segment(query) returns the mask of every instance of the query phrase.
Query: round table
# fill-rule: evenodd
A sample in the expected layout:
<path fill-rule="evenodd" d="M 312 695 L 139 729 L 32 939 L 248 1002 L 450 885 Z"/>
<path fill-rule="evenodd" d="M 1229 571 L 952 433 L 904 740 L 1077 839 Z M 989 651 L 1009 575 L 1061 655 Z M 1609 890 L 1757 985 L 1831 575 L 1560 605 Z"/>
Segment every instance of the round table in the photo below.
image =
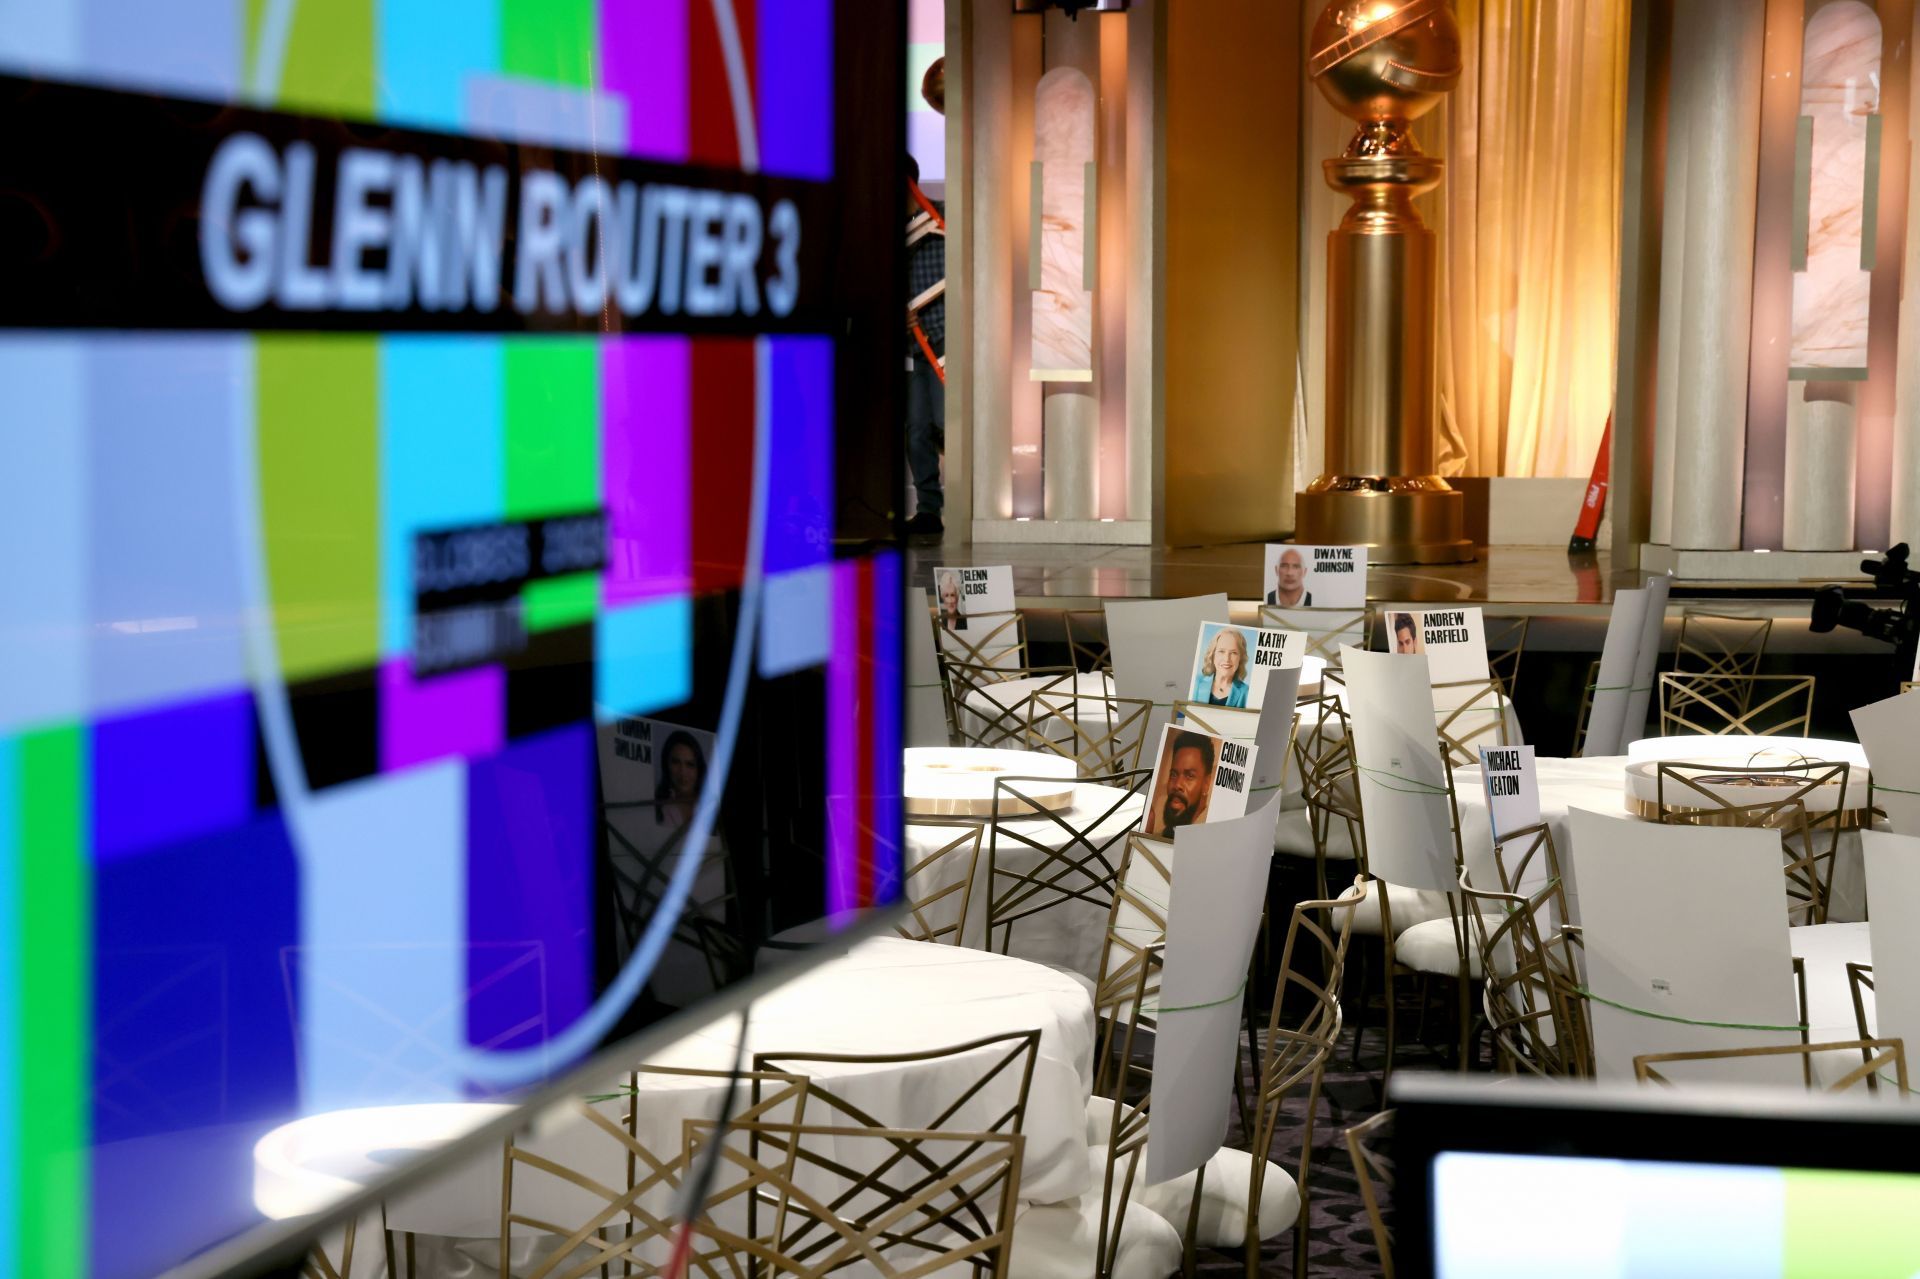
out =
<path fill-rule="evenodd" d="M 1574 808 L 1636 816 L 1629 792 L 1628 766 L 1656 759 L 1734 762 L 1732 752 L 1760 750 L 1770 739 L 1680 737 L 1634 742 L 1629 749 L 1640 754 L 1573 759 L 1541 758 L 1536 761 L 1542 818 L 1550 828 L 1568 890 L 1570 908 L 1577 914 L 1577 884 L 1570 854 L 1571 830 L 1568 812 Z M 1497 882 L 1491 863 L 1491 833 L 1480 768 L 1472 766 L 1454 770 L 1462 847 L 1476 884 Z M 1866 919 L 1865 883 L 1859 831 L 1841 831 L 1829 885 L 1828 920 L 1838 922 Z M 1780 739 L 1801 747 L 1816 747 L 1804 753 L 1810 758 L 1852 763 L 1857 744 L 1806 739 Z M 1522 886 L 1533 890 L 1544 884 L 1544 868 L 1539 868 L 1540 883 Z"/>
<path fill-rule="evenodd" d="M 915 1053 L 1016 1031 L 1040 1030 L 1039 1051 L 1028 1100 L 1020 1199 L 1034 1204 L 1075 1198 L 1091 1185 L 1085 1117 L 1095 1034 L 1093 1011 L 1084 987 L 1070 976 L 1022 959 L 882 936 L 870 939 L 758 999 L 752 1005 L 746 1052 Z M 385 1168 L 410 1145 L 409 1134 L 438 1133 L 441 1141 L 499 1114 L 498 1105 L 387 1107 L 386 1114 L 410 1117 L 400 1129 L 378 1122 L 381 1112 L 350 1111 L 312 1116 L 269 1134 L 256 1151 L 257 1178 L 271 1193 L 255 1195 L 264 1212 L 277 1204 L 289 1215 L 314 1209 Z M 391 1229 L 441 1238 L 431 1249 L 446 1256 L 450 1272 L 481 1274 L 497 1260 L 502 1164 L 500 1150 L 488 1149 L 386 1206 Z M 888 1125 L 923 1127 L 982 1074 L 991 1053 L 881 1065 L 823 1062 L 795 1068 Z M 624 1149 L 582 1116 L 564 1108 L 535 1122 L 517 1144 L 611 1186 L 626 1185 Z M 680 1151 L 683 1120 L 713 1118 L 721 1103 L 719 1081 L 643 1074 L 635 1105 L 641 1141 L 655 1152 Z M 651 1065 L 726 1070 L 733 1061 L 740 1017 L 730 1012 L 649 1056 Z M 524 1176 L 515 1183 L 514 1211 L 561 1222 L 584 1220 L 600 1201 L 549 1176 Z M 984 1128 L 1009 1105 L 1018 1076 L 997 1078 L 941 1126 L 955 1132 Z M 626 1090 L 622 1077 L 580 1090 L 586 1097 Z M 594 1104 L 618 1121 L 628 1107 L 624 1097 Z M 845 1122 L 809 1107 L 809 1122 Z"/>
<path fill-rule="evenodd" d="M 1063 674 L 1020 677 L 974 689 L 964 700 L 963 711 L 973 716 L 967 726 L 976 737 L 994 717 L 1016 709 L 1035 693 L 1057 683 L 1060 702 L 1066 702 L 1067 692 Z M 1115 689 L 1111 676 L 1103 672 L 1080 672 L 1073 677 L 1073 714 L 1077 722 L 1080 711 L 1080 698 L 1097 698 L 1115 696 Z M 1323 673 L 1328 664 L 1325 658 L 1308 655 L 1303 657 L 1297 696 L 1303 698 L 1318 696 Z M 1104 718 L 1108 711 L 1102 705 L 1098 712 Z"/>
<path fill-rule="evenodd" d="M 997 802 L 1009 812 L 1029 811 L 1036 807 L 1057 812 L 1071 807 L 1077 775 L 1076 760 L 1045 752 L 989 748 L 909 747 L 904 751 L 903 794 L 906 818 L 984 819 L 991 815 Z M 1018 798 L 999 792 L 996 782 L 1002 778 L 1017 778 Z"/>
<path fill-rule="evenodd" d="M 1070 901 L 1014 924 L 1010 950 L 1015 955 L 1097 978 L 1105 938 L 1106 912 L 1087 902 Z M 1073 803 L 1057 815 L 1077 830 L 1092 825 L 1091 840 L 1097 846 L 1111 839 L 1106 855 L 1116 872 L 1125 851 L 1124 832 L 1138 825 L 1144 809 L 1145 797 L 1116 787 L 1082 783 L 1073 788 Z M 1007 835 L 1012 831 L 1053 851 L 1065 849 L 1072 839 L 1066 828 L 1048 816 L 1031 819 L 1002 820 L 997 855 L 1002 871 L 1027 872 L 1043 864 L 1045 854 Z M 992 885 L 993 831 L 984 831 L 962 935 L 963 945 L 984 950 L 987 946 L 986 922 Z M 961 880 L 965 862 L 951 855 L 909 879 L 907 896 L 918 899 Z M 913 825 L 910 819 L 906 831 L 910 866 L 953 840 L 952 826 Z M 1088 849 L 1081 847 L 1075 856 L 1087 856 Z"/>

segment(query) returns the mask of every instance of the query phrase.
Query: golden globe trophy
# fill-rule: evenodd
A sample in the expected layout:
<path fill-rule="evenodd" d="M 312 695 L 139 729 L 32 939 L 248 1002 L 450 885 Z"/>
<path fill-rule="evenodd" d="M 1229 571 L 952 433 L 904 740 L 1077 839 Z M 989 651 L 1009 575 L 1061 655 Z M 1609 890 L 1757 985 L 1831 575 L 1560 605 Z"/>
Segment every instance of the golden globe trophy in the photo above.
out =
<path fill-rule="evenodd" d="M 1409 126 L 1456 84 L 1461 68 L 1459 33 L 1448 0 L 1333 0 L 1319 17 L 1309 39 L 1309 71 L 1326 99 L 1360 126 L 1341 157 L 1324 161 L 1327 183 L 1354 201 L 1340 225 L 1329 234 L 1327 259 L 1326 472 L 1297 497 L 1296 541 L 1314 544 L 1367 544 L 1374 563 L 1455 563 L 1473 559 L 1473 545 L 1464 537 L 1464 498 L 1434 471 L 1437 242 L 1411 202 L 1440 183 L 1443 163 L 1420 152 Z"/>

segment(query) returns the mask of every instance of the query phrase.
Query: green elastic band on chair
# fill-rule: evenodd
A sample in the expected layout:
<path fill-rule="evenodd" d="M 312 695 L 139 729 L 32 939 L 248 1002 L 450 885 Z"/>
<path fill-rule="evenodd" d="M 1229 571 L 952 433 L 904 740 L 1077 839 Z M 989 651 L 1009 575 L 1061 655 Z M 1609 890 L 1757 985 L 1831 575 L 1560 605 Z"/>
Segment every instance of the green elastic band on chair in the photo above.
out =
<path fill-rule="evenodd" d="M 1652 686 L 1637 687 L 1633 686 L 1609 686 L 1587 685 L 1584 690 L 1589 692 L 1612 691 L 1621 691 L 1630 693 L 1639 692 L 1650 692 L 1654 690 Z"/>
<path fill-rule="evenodd" d="M 1385 770 L 1368 768 L 1355 763 L 1355 767 L 1358 772 L 1374 777 L 1377 783 L 1387 789 L 1401 793 L 1426 794 L 1445 796 L 1451 792 L 1444 786 L 1439 786 Z M 1395 786 L 1379 779 L 1382 778 L 1406 784 L 1403 786 Z"/>
<path fill-rule="evenodd" d="M 1247 987 L 1247 983 L 1243 980 L 1239 987 L 1226 997 L 1202 1003 L 1179 1006 L 1159 1006 L 1153 1010 L 1158 1015 L 1174 1012 L 1201 1010 L 1237 1001 L 1242 997 Z"/>
<path fill-rule="evenodd" d="M 1573 986 L 1576 992 L 1589 999 L 1630 1014 L 1679 1024 L 1712 1028 L 1764 1031 L 1793 1032 L 1804 1032 L 1807 1028 L 1799 1024 L 1783 1025 L 1752 1023 L 1737 1023 L 1707 1020 L 1692 1019 L 1635 1007 L 1607 999 L 1582 986 Z"/>
<path fill-rule="evenodd" d="M 1920 796 L 1920 790 L 1909 789 L 1890 786 L 1874 781 L 1871 785 L 1871 789 L 1875 791 L 1881 791 L 1912 796 Z"/>

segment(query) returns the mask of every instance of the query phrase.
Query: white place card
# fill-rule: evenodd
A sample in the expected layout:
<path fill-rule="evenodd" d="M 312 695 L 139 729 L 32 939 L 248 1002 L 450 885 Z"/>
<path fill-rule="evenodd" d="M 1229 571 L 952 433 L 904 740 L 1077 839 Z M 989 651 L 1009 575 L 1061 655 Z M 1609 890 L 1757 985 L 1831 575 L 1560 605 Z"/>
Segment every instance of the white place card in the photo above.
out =
<path fill-rule="evenodd" d="M 1390 611 L 1383 615 L 1388 651 L 1401 654 L 1423 653 L 1427 656 L 1431 677 L 1435 684 L 1486 681 L 1490 676 L 1482 610 L 1475 608 L 1416 611 Z"/>
<path fill-rule="evenodd" d="M 1366 546 L 1305 546 L 1273 542 L 1265 546 L 1262 599 L 1265 604 L 1291 608 L 1363 608 L 1366 601 L 1367 550 Z"/>
<path fill-rule="evenodd" d="M 1579 886 L 1579 902 L 1598 1076 L 1601 1080 L 1633 1080 L 1636 1055 L 1796 1043 L 1800 1014 L 1793 973 L 1779 835 L 1763 829 L 1659 825 L 1575 808 L 1570 811 L 1572 836 L 1569 854 Z M 1690 1082 L 1798 1084 L 1802 1068 L 1795 1058 L 1734 1059 L 1672 1068 L 1672 1076 Z"/>
<path fill-rule="evenodd" d="M 1492 841 L 1496 844 L 1513 833 L 1539 824 L 1542 817 L 1534 747 L 1529 746 L 1484 747 L 1479 750 L 1482 772 L 1482 786 L 1488 805 Z"/>
<path fill-rule="evenodd" d="M 924 588 L 914 587 L 908 590 L 906 614 L 907 682 L 905 703 L 906 746 L 944 746 L 949 743 L 934 633 L 930 619 L 928 592 Z"/>
<path fill-rule="evenodd" d="M 1850 714 L 1861 746 L 1865 749 L 1871 770 L 1873 802 L 1885 812 L 1890 829 L 1903 835 L 1920 836 L 1920 689 L 1853 710 Z"/>
<path fill-rule="evenodd" d="M 1153 784 L 1143 829 L 1146 834 L 1170 837 L 1181 827 L 1237 818 L 1246 812 L 1253 785 L 1253 771 L 1258 752 L 1257 744 L 1203 732 L 1195 728 L 1169 724 L 1163 731 L 1155 761 Z"/>
<path fill-rule="evenodd" d="M 1009 614 L 1015 609 L 1015 602 L 1011 567 L 1003 565 L 982 567 L 952 566 L 936 568 L 933 573 L 934 600 L 938 608 L 938 623 L 941 629 L 958 633 L 967 631 L 969 618 L 989 614 Z"/>
<path fill-rule="evenodd" d="M 1191 667 L 1196 631 L 1202 622 L 1228 623 L 1231 619 L 1228 598 L 1223 592 L 1214 595 L 1167 600 L 1108 601 L 1104 606 L 1115 690 L 1120 697 L 1143 699 L 1155 703 L 1148 725 L 1147 741 L 1157 741 L 1159 730 L 1170 721 L 1172 704 L 1185 699 L 1192 686 Z"/>
<path fill-rule="evenodd" d="M 1873 977 L 1874 1033 L 1878 1038 L 1899 1038 L 1910 1044 L 1920 1044 L 1920 837 L 1863 830 L 1862 838 L 1868 899 L 1872 906 L 1868 922 Z"/>
<path fill-rule="evenodd" d="M 1345 646 L 1341 652 L 1352 741 L 1359 775 L 1359 793 L 1366 826 L 1370 871 L 1375 876 L 1404 887 L 1443 891 L 1458 889 L 1446 771 L 1440 754 L 1428 668 L 1425 656 L 1376 653 Z"/>
<path fill-rule="evenodd" d="M 1300 667 L 1306 651 L 1307 637 L 1299 632 L 1206 622 L 1201 623 L 1193 657 L 1191 687 L 1187 700 L 1201 704 L 1258 711 L 1264 704 L 1270 676 L 1274 671 Z"/>
<path fill-rule="evenodd" d="M 1639 732 L 1627 733 L 1627 706 L 1648 604 L 1646 589 L 1629 589 L 1615 592 L 1591 699 L 1587 730 L 1581 752 L 1586 757 L 1612 756 L 1626 751 L 1626 743 L 1642 736 Z"/>
<path fill-rule="evenodd" d="M 1163 970 L 1161 975 L 1150 1102 L 1152 1125 L 1146 1156 L 1145 1182 L 1155 1185 L 1199 1168 L 1218 1151 L 1226 1138 L 1240 1034 L 1242 996 L 1265 902 L 1278 806 L 1236 820 L 1180 829 L 1175 840 Z"/>

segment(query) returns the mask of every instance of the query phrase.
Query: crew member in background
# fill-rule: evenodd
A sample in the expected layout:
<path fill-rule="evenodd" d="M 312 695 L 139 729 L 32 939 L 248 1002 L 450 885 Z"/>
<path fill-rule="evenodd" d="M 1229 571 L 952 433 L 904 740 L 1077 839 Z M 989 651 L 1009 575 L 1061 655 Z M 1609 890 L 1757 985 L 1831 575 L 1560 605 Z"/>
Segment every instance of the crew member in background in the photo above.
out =
<path fill-rule="evenodd" d="M 931 361 L 944 356 L 945 316 L 944 297 L 938 295 L 915 312 L 910 304 L 945 279 L 944 228 L 921 235 L 909 246 L 907 359 L 908 369 L 906 441 L 908 463 L 918 508 L 906 527 L 910 536 L 937 537 L 944 532 L 941 458 L 944 448 L 944 385 L 939 368 Z M 919 174 L 918 163 L 909 154 L 907 164 L 911 184 L 906 195 L 909 226 L 927 213 L 915 196 Z"/>

